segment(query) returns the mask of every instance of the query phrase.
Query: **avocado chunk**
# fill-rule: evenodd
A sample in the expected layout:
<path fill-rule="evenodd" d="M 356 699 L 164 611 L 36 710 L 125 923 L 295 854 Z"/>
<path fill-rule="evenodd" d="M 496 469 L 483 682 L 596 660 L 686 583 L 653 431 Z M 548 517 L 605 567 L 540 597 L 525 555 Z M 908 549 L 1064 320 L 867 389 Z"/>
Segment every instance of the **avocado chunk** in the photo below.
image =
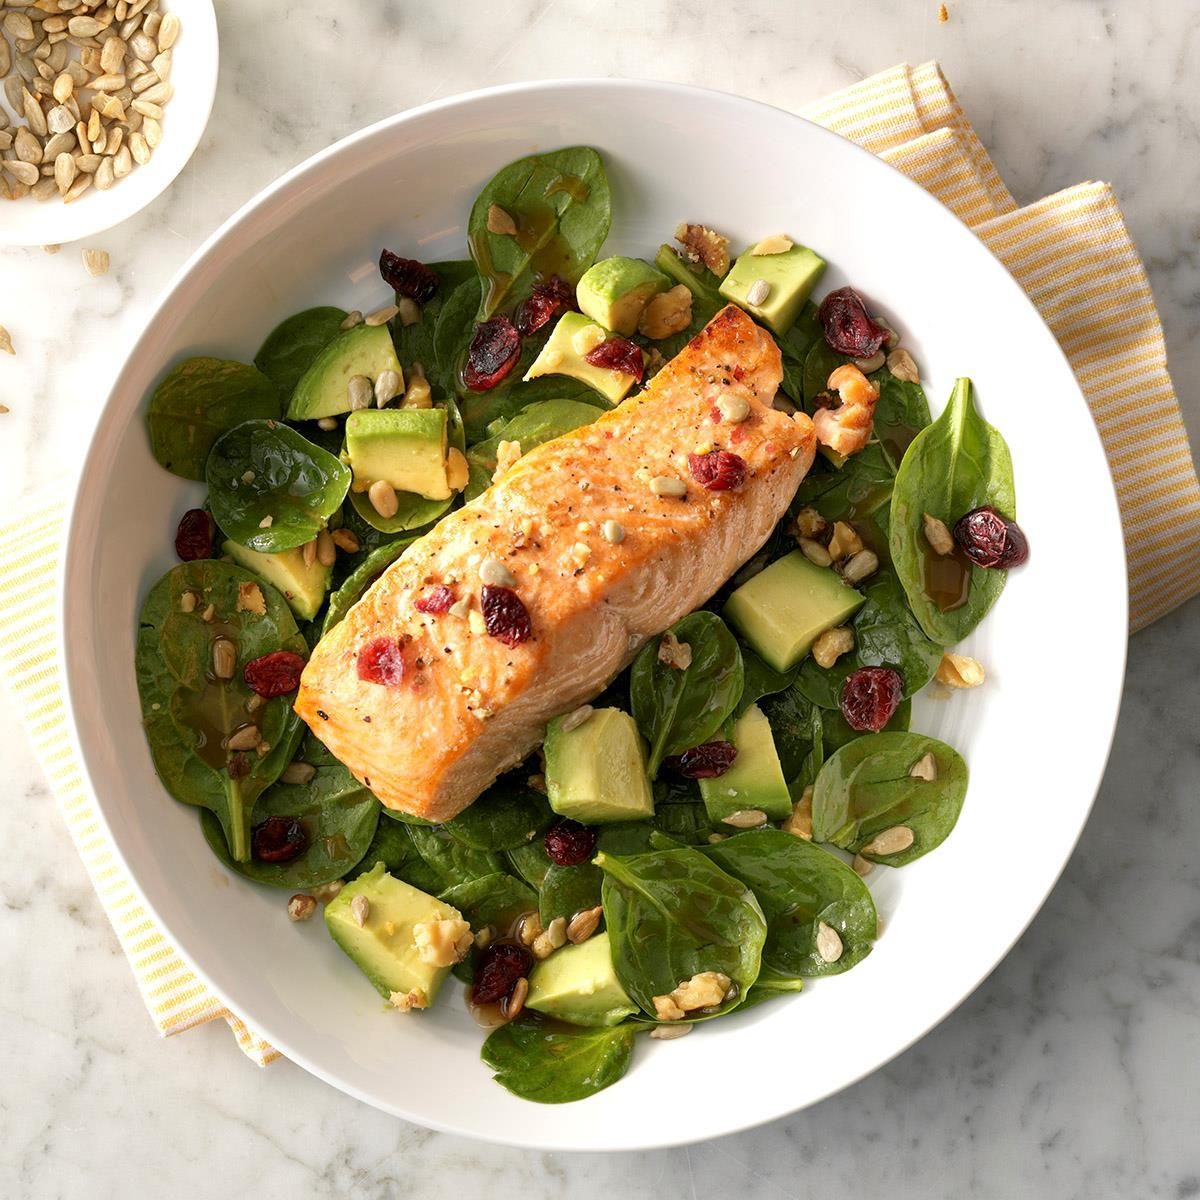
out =
<path fill-rule="evenodd" d="M 798 550 L 774 562 L 733 592 L 724 606 L 724 615 L 768 664 L 778 671 L 788 671 L 802 659 L 818 636 L 826 630 L 842 623 L 856 611 L 865 599 L 861 593 L 845 584 L 832 568 L 815 566 Z"/>
<path fill-rule="evenodd" d="M 263 553 L 227 540 L 221 548 L 233 561 L 251 571 L 282 594 L 296 617 L 301 620 L 313 620 L 322 604 L 328 591 L 332 569 L 314 560 L 311 566 L 305 564 L 302 548 L 296 548 L 276 553 Z"/>
<path fill-rule="evenodd" d="M 529 989 L 525 1007 L 566 1022 L 582 1026 L 613 1026 L 637 1012 L 637 1007 L 624 990 L 613 967 L 608 933 L 604 931 L 577 945 L 567 945 L 535 966 L 529 977 Z"/>
<path fill-rule="evenodd" d="M 371 870 L 345 885 L 336 897 L 325 906 L 325 920 L 332 938 L 365 975 L 383 998 L 411 997 L 411 1007 L 422 1008 L 431 1005 L 451 966 L 438 966 L 422 958 L 415 931 L 416 925 L 442 920 L 462 920 L 459 911 L 387 873 L 384 862 L 377 862 Z M 367 915 L 361 927 L 355 915 L 354 899 L 361 896 L 367 900 Z"/>
<path fill-rule="evenodd" d="M 351 413 L 346 423 L 346 449 L 354 476 L 354 491 L 366 491 L 376 481 L 383 480 L 399 491 L 417 494 L 429 500 L 446 500 L 452 495 L 447 468 L 447 411 L 441 408 L 402 409 L 363 409 Z"/>
<path fill-rule="evenodd" d="M 618 370 L 594 366 L 585 361 L 585 356 L 607 338 L 607 332 L 602 326 L 581 313 L 567 312 L 562 315 L 546 343 L 524 377 L 526 381 L 545 375 L 558 374 L 573 378 L 592 388 L 614 404 L 620 402 L 637 382 L 635 376 Z"/>
<path fill-rule="evenodd" d="M 738 257 L 719 289 L 721 295 L 740 306 L 778 335 L 783 336 L 793 325 L 826 267 L 825 261 L 808 248 L 797 244 L 784 252 L 773 254 L 754 254 L 752 248 Z M 769 289 L 761 303 L 751 304 L 748 299 L 751 290 L 761 280 Z"/>
<path fill-rule="evenodd" d="M 785 820 L 792 812 L 792 802 L 767 718 L 757 706 L 751 705 L 735 723 L 731 739 L 738 752 L 733 764 L 722 776 L 699 780 L 699 787 L 710 821 L 717 826 L 732 813 L 749 809 L 763 811 L 770 820 Z"/>
<path fill-rule="evenodd" d="M 616 708 L 597 709 L 582 724 L 563 730 L 564 716 L 553 719 L 548 726 L 544 745 L 546 785 L 551 808 L 561 815 L 592 825 L 647 818 L 654 814 L 654 803 L 646 772 L 646 750 L 632 716 Z"/>
<path fill-rule="evenodd" d="M 372 326 L 361 324 L 341 333 L 323 348 L 296 384 L 286 415 L 289 420 L 312 420 L 340 415 L 352 411 L 347 387 L 354 376 L 365 376 L 373 382 L 386 370 L 394 370 L 400 377 L 403 391 L 403 372 L 395 351 L 390 331 L 386 325 Z"/>
<path fill-rule="evenodd" d="M 595 263 L 580 279 L 576 292 L 578 304 L 583 313 L 607 329 L 627 337 L 635 333 L 643 310 L 654 296 L 670 288 L 670 281 L 663 273 L 641 260 L 620 256 L 613 256 Z"/>

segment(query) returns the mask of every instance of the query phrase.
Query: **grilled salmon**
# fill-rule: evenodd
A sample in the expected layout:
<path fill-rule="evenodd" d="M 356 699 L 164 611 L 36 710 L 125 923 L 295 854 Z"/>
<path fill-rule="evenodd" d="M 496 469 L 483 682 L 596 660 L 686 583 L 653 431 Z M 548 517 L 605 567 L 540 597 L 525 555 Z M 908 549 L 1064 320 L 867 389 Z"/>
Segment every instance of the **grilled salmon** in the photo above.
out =
<path fill-rule="evenodd" d="M 451 514 L 405 552 L 315 649 L 303 674 L 295 708 L 316 735 L 388 807 L 436 821 L 449 820 L 469 805 L 501 773 L 517 765 L 541 743 L 547 720 L 596 696 L 630 661 L 644 642 L 702 604 L 768 537 L 812 463 L 816 437 L 808 416 L 789 417 L 771 407 L 782 374 L 779 348 L 739 308 L 723 309 L 640 393 L 592 423 L 528 452 L 480 497 Z M 481 612 L 481 568 L 490 586 L 499 577 L 521 601 L 514 622 Z M 711 490 L 693 477 L 691 455 L 722 472 L 728 490 Z M 720 449 L 741 459 L 713 458 Z"/>

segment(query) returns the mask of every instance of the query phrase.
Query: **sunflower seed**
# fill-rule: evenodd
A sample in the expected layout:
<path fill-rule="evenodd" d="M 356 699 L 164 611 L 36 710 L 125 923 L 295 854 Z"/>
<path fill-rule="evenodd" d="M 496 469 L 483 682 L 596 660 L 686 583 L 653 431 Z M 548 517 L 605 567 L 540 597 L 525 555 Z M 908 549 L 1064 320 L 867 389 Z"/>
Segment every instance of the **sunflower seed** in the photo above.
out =
<path fill-rule="evenodd" d="M 346 553 L 357 553 L 361 548 L 361 543 L 358 537 L 351 529 L 340 528 L 331 531 L 331 538 L 336 547 Z"/>
<path fill-rule="evenodd" d="M 823 921 L 818 923 L 815 941 L 818 956 L 825 962 L 831 964 L 836 962 L 842 957 L 844 950 L 844 945 L 841 937 L 838 932 Z"/>
<path fill-rule="evenodd" d="M 28 16 L 22 13 L 10 12 L 4 18 L 4 28 L 14 39 L 29 40 L 34 39 L 34 30 L 32 22 Z"/>
<path fill-rule="evenodd" d="M 293 761 L 287 765 L 281 773 L 280 779 L 283 783 L 304 785 L 308 783 L 315 777 L 316 767 L 310 763 L 299 761 Z"/>
<path fill-rule="evenodd" d="M 75 16 L 68 21 L 68 32 L 76 38 L 87 38 L 92 37 L 101 32 L 105 27 L 101 22 L 90 16 Z"/>
<path fill-rule="evenodd" d="M 352 412 L 370 407 L 373 393 L 370 379 L 363 375 L 355 375 L 348 380 L 347 390 L 348 400 Z"/>
<path fill-rule="evenodd" d="M 214 675 L 219 679 L 227 680 L 232 678 L 236 669 L 237 651 L 232 641 L 223 637 L 219 637 L 213 641 L 212 650 L 212 663 Z"/>
<path fill-rule="evenodd" d="M 365 324 L 369 326 L 379 326 L 385 324 L 398 314 L 400 308 L 395 304 L 391 304 L 375 311 L 365 317 Z"/>
<path fill-rule="evenodd" d="M 57 193 L 57 188 L 52 175 L 41 179 L 30 189 L 30 193 L 36 200 L 41 201 L 46 200 Z"/>
<path fill-rule="evenodd" d="M 578 912 L 573 916 L 567 927 L 567 939 L 572 944 L 580 944 L 592 936 L 595 932 L 603 915 L 602 906 L 598 906 Z"/>
<path fill-rule="evenodd" d="M 157 46 L 159 51 L 165 51 L 170 50 L 177 40 L 181 31 L 181 23 L 180 18 L 172 12 L 163 15 L 157 36 Z"/>
<path fill-rule="evenodd" d="M 749 829 L 758 828 L 766 824 L 768 819 L 766 813 L 757 809 L 745 809 L 731 813 L 722 819 L 722 823 L 741 829 Z"/>
<path fill-rule="evenodd" d="M 360 927 L 364 927 L 369 919 L 371 908 L 370 901 L 366 895 L 360 894 L 354 897 L 351 902 L 351 914 L 356 924 Z"/>
<path fill-rule="evenodd" d="M 323 567 L 332 567 L 336 561 L 336 547 L 332 537 L 328 530 L 322 529 L 316 539 L 316 554 L 317 560 Z"/>
<path fill-rule="evenodd" d="M 110 265 L 110 256 L 107 251 L 96 249 L 84 249 L 82 253 L 83 262 L 88 274 L 94 277 L 102 276 L 108 272 Z M 96 174 L 99 175 L 99 168 Z"/>
<path fill-rule="evenodd" d="M 93 180 L 92 174 L 83 174 L 77 178 L 75 182 L 62 199 L 64 203 L 72 203 L 85 193 L 91 187 Z"/>
<path fill-rule="evenodd" d="M 374 392 L 377 407 L 383 408 L 400 393 L 402 385 L 401 376 L 393 369 L 386 369 L 375 379 Z"/>
<path fill-rule="evenodd" d="M 12 343 L 11 336 L 6 328 L 0 325 L 0 352 L 6 353 L 10 355 L 15 355 L 15 350 Z"/>
<path fill-rule="evenodd" d="M 655 1040 L 674 1040 L 683 1037 L 692 1032 L 694 1025 L 690 1023 L 675 1022 L 668 1024 L 657 1024 L 651 1030 L 649 1036 Z"/>
<path fill-rule="evenodd" d="M 746 302 L 752 306 L 760 306 L 767 300 L 771 293 L 771 285 L 765 280 L 760 278 L 755 280 L 751 285 L 746 294 Z"/>
<path fill-rule="evenodd" d="M 398 511 L 399 505 L 397 494 L 394 489 L 387 481 L 379 480 L 372 484 L 368 490 L 368 499 L 381 518 L 388 519 L 394 517 Z"/>
<path fill-rule="evenodd" d="M 497 559 L 486 559 L 479 568 L 479 576 L 482 583 L 488 586 L 498 586 L 512 588 L 516 586 L 516 579 L 506 566 Z"/>
<path fill-rule="evenodd" d="M 129 139 L 129 147 L 134 161 L 140 165 L 144 165 L 149 162 L 151 155 L 151 150 L 144 135 L 140 132 L 132 132 Z"/>
<path fill-rule="evenodd" d="M 862 847 L 862 854 L 877 857 L 883 857 L 899 853 L 911 847 L 915 839 L 913 831 L 909 826 L 897 825 L 884 830 L 878 834 Z"/>
<path fill-rule="evenodd" d="M 142 131 L 148 144 L 152 148 L 157 148 L 162 142 L 162 127 L 158 120 L 152 117 L 146 116 L 143 120 Z"/>
<path fill-rule="evenodd" d="M 105 73 L 114 75 L 122 73 L 127 47 L 125 42 L 117 35 L 106 40 L 101 48 L 101 64 Z"/>
<path fill-rule="evenodd" d="M 344 331 L 359 325 L 363 320 L 363 313 L 359 310 L 351 310 L 346 316 L 339 325 L 339 329 Z"/>
<path fill-rule="evenodd" d="M 23 106 L 26 120 L 32 132 L 41 137 L 45 137 L 48 133 L 46 116 L 38 100 L 26 90 L 22 88 L 23 96 Z"/>
<path fill-rule="evenodd" d="M 651 492 L 659 497 L 680 498 L 686 497 L 687 487 L 684 481 L 676 477 L 666 476 L 659 476 L 651 479 L 649 484 Z"/>
<path fill-rule="evenodd" d="M 312 896 L 302 893 L 298 893 L 291 896 L 288 902 L 287 909 L 289 918 L 295 922 L 303 922 L 311 918 L 317 908 L 317 903 Z"/>
<path fill-rule="evenodd" d="M 129 174 L 133 168 L 133 161 L 129 146 L 122 146 L 117 152 L 113 160 L 113 168 L 115 177 L 119 179 Z"/>
<path fill-rule="evenodd" d="M 94 175 L 102 160 L 100 156 L 92 153 L 86 153 L 75 156 L 76 165 L 79 171 L 88 175 Z"/>
<path fill-rule="evenodd" d="M 43 148 L 41 142 L 36 138 L 25 128 L 18 128 L 15 137 L 14 147 L 18 160 L 35 165 L 41 164 L 43 160 Z"/>
<path fill-rule="evenodd" d="M 159 105 L 139 97 L 133 100 L 131 106 L 133 110 L 140 113 L 145 117 L 160 120 L 164 114 L 163 108 Z"/>
<path fill-rule="evenodd" d="M 226 749 L 238 751 L 256 749 L 262 741 L 260 729 L 253 725 L 247 725 L 236 731 L 226 739 Z"/>
<path fill-rule="evenodd" d="M 76 143 L 74 134 L 69 131 L 61 134 L 55 134 L 48 139 L 43 148 L 43 163 L 52 163 L 60 153 L 73 152 Z"/>
<path fill-rule="evenodd" d="M 54 164 L 54 178 L 59 191 L 64 195 L 68 191 L 75 179 L 77 170 L 75 161 L 70 153 L 62 153 L 56 157 Z"/>
<path fill-rule="evenodd" d="M 40 176 L 37 166 L 18 160 L 6 160 L 0 166 L 21 183 L 31 186 L 37 182 Z"/>
<path fill-rule="evenodd" d="M 170 76 L 173 66 L 173 56 L 170 50 L 161 52 L 151 61 L 151 68 L 160 80 L 166 81 Z"/>
<path fill-rule="evenodd" d="M 155 40 L 142 31 L 138 31 L 128 38 L 128 48 L 136 58 L 148 64 L 159 52 L 159 48 Z"/>
<path fill-rule="evenodd" d="M 112 187 L 115 180 L 114 164 L 112 158 L 104 157 L 95 173 L 95 186 L 100 190 L 107 190 Z"/>
<path fill-rule="evenodd" d="M 140 95 L 146 92 L 160 82 L 159 78 L 153 70 L 145 70 L 133 77 L 130 90 L 133 95 Z"/>
<path fill-rule="evenodd" d="M 511 993 L 504 1001 L 502 1005 L 502 1013 L 505 1018 L 510 1021 L 516 1018 L 523 1010 L 529 990 L 529 979 L 523 976 L 517 980 Z"/>

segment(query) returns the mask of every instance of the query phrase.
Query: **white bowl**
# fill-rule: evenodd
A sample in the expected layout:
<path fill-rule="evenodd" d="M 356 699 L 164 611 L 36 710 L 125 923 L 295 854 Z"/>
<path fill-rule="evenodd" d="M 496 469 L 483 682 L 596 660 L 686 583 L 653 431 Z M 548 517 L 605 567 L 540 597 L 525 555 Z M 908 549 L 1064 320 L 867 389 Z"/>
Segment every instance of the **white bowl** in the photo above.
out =
<path fill-rule="evenodd" d="M 75 202 L 66 205 L 56 196 L 40 202 L 29 197 L 0 204 L 0 245 L 25 246 L 68 243 L 89 237 L 121 223 L 151 203 L 174 181 L 192 156 L 205 130 L 214 101 L 218 74 L 219 50 L 217 26 L 212 0 L 169 0 L 163 10 L 174 12 L 181 18 L 182 32 L 174 48 L 171 81 L 176 89 L 163 118 L 164 137 L 146 165 L 137 168 L 105 192 L 92 187 Z"/>
<path fill-rule="evenodd" d="M 914 183 L 851 144 L 792 115 L 728 95 L 657 83 L 601 81 L 522 85 L 467 95 L 399 115 L 342 141 L 290 173 L 224 224 L 174 281 L 118 378 L 90 449 L 72 518 L 65 571 L 64 632 L 71 706 L 86 768 L 115 844 L 154 913 L 213 988 L 288 1057 L 349 1094 L 422 1125 L 506 1143 L 560 1149 L 622 1149 L 670 1145 L 727 1133 L 810 1105 L 885 1063 L 953 1009 L 999 961 L 1044 901 L 1076 842 L 1101 777 L 1118 708 L 1126 637 L 1126 585 L 1119 519 L 1105 458 L 1084 401 L 1060 349 L 1016 283 L 968 230 Z M 318 301 L 367 310 L 388 298 L 374 266 L 381 246 L 428 259 L 461 255 L 470 200 L 494 170 L 521 154 L 583 142 L 603 151 L 613 180 L 614 222 L 608 250 L 648 254 L 685 218 L 713 223 L 740 243 L 783 229 L 829 258 L 828 288 L 852 280 L 901 330 L 925 371 L 930 398 L 939 410 L 957 374 L 974 377 L 983 409 L 1012 446 L 1021 518 L 1033 550 L 993 613 L 965 646 L 989 671 L 985 687 L 917 704 L 913 726 L 944 738 L 967 755 L 973 778 L 960 823 L 944 847 L 910 867 L 871 874 L 886 931 L 868 960 L 844 976 L 813 982 L 801 995 L 708 1025 L 680 1043 L 639 1042 L 634 1066 L 622 1082 L 582 1104 L 534 1107 L 503 1092 L 478 1060 L 481 1041 L 452 982 L 433 1011 L 405 1017 L 389 1011 L 319 925 L 289 925 L 282 894 L 231 878 L 206 849 L 193 811 L 172 801 L 156 780 L 140 725 L 132 657 L 139 603 L 152 583 L 171 564 L 174 523 L 202 492 L 160 469 L 150 455 L 141 415 L 148 390 L 167 365 L 185 354 L 212 353 L 248 359 L 278 319 Z"/>

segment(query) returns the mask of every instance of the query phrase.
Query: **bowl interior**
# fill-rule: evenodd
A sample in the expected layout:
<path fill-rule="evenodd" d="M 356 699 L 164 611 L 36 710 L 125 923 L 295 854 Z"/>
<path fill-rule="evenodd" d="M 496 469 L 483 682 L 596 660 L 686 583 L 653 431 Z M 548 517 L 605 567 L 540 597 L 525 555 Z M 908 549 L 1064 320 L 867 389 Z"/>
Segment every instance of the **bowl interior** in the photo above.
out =
<path fill-rule="evenodd" d="M 1119 521 L 1103 453 L 1075 380 L 1049 333 L 1009 276 L 966 229 L 914 184 L 848 143 L 791 115 L 731 97 L 664 84 L 596 82 L 521 86 L 456 99 L 394 118 L 337 145 L 282 180 L 218 233 L 179 276 L 118 379 L 89 454 L 73 519 L 65 578 L 65 637 L 71 701 L 86 766 L 118 849 L 163 925 L 228 1003 L 292 1059 L 367 1102 L 426 1125 L 511 1143 L 554 1148 L 631 1148 L 676 1143 L 730 1132 L 810 1104 L 885 1062 L 953 1008 L 999 960 L 1039 907 L 1073 847 L 1094 796 L 1115 724 L 1125 645 L 1125 577 Z M 292 927 L 284 916 L 285 895 L 234 879 L 208 853 L 193 811 L 170 800 L 156 780 L 141 730 L 132 659 L 139 602 L 170 564 L 173 525 L 201 492 L 161 470 L 150 456 L 141 418 L 146 393 L 165 368 L 184 355 L 207 352 L 247 360 L 280 318 L 318 301 L 366 310 L 388 299 L 374 266 L 381 245 L 425 259 L 461 255 L 464 220 L 475 192 L 495 169 L 519 155 L 582 141 L 602 149 L 613 181 L 614 223 L 607 250 L 650 255 L 683 218 L 715 224 L 740 244 L 783 229 L 830 259 L 829 288 L 851 281 L 898 327 L 919 362 L 936 412 L 959 374 L 973 376 L 984 413 L 1005 433 L 1013 453 L 1022 521 L 1034 550 L 1028 567 L 1013 575 L 1000 605 L 965 647 L 988 668 L 986 687 L 917 704 L 913 726 L 945 739 L 966 755 L 973 779 L 959 827 L 940 851 L 901 871 L 878 870 L 870 877 L 887 931 L 868 960 L 844 977 L 815 982 L 802 994 L 711 1025 L 679 1043 L 640 1045 L 632 1071 L 619 1085 L 582 1104 L 534 1109 L 495 1086 L 479 1059 L 480 1038 L 452 981 L 434 1011 L 405 1017 L 389 1011 L 316 923 Z M 1092 518 L 1086 601 L 1061 610 L 1081 590 L 1072 516 L 1083 505 Z"/>
<path fill-rule="evenodd" d="M 65 243 L 88 237 L 119 224 L 151 203 L 172 183 L 192 156 L 205 129 L 214 100 L 218 73 L 219 50 L 216 18 L 211 0 L 176 0 L 165 9 L 179 13 L 183 30 L 174 48 L 171 81 L 176 90 L 163 118 L 164 138 L 148 162 L 104 192 L 93 187 L 69 205 L 54 197 L 40 203 L 28 197 L 18 202 L 5 204 L 0 212 L 0 244 L 28 246 Z"/>

